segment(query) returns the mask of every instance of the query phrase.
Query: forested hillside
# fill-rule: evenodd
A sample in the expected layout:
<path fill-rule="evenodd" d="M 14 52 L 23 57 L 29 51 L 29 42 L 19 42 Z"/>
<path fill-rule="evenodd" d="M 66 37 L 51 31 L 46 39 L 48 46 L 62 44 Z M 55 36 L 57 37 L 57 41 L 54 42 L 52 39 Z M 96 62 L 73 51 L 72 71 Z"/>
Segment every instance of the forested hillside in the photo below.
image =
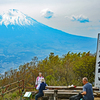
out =
<path fill-rule="evenodd" d="M 90 54 L 90 52 L 76 53 L 72 53 L 69 52 L 66 54 L 61 57 L 57 56 L 59 55 L 54 55 L 54 53 L 50 53 L 50 55 L 43 60 L 38 61 L 38 58 L 36 57 L 33 58 L 32 61 L 23 65 L 20 65 L 18 69 L 9 69 L 11 70 L 4 73 L 5 74 L 0 74 L 0 87 L 16 81 L 23 79 L 25 80 L 25 86 L 31 87 L 35 86 L 35 82 L 36 78 L 37 77 L 39 72 L 42 72 L 44 77 L 45 77 L 46 83 L 49 85 L 61 85 L 61 86 L 65 85 L 65 86 L 73 84 L 77 86 L 78 85 L 82 85 L 82 79 L 84 76 L 88 78 L 91 83 L 93 84 L 94 81 L 95 69 L 96 55 Z"/>

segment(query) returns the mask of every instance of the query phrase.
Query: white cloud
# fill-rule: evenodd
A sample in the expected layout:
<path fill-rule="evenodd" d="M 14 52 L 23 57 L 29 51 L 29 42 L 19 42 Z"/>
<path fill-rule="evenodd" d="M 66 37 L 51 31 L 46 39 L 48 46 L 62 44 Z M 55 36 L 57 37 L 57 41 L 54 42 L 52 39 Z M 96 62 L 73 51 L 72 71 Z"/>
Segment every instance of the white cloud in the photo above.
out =
<path fill-rule="evenodd" d="M 87 28 L 91 26 L 91 25 L 96 26 L 100 25 L 100 21 L 99 23 L 100 18 L 100 14 L 98 9 L 100 9 L 99 3 L 100 5 L 100 0 L 48 0 L 50 1 L 46 0 L 0 0 L 0 13 L 1 13 L 6 10 L 11 9 L 17 9 L 25 14 L 26 14 L 31 17 L 37 20 L 37 21 L 54 28 L 64 31 L 68 33 L 73 34 L 92 37 L 97 37 L 97 34 L 94 34 L 99 32 L 99 29 L 98 31 L 92 31 L 88 29 Z M 45 8 L 50 8 L 51 11 L 52 9 L 53 14 L 53 18 L 50 19 L 52 20 L 45 20 L 45 18 L 40 16 L 40 11 Z M 72 21 L 71 17 L 70 16 L 72 15 L 76 15 L 80 16 L 80 14 L 87 16 L 88 17 L 90 22 L 86 22 L 85 24 L 80 24 L 80 21 L 76 20 L 77 21 Z M 69 16 L 70 20 L 67 20 L 63 17 L 67 15 L 68 16 Z M 56 16 L 58 17 L 54 18 L 56 14 Z M 85 26 L 85 30 L 84 28 Z M 76 16 L 75 17 L 76 19 Z"/>
<path fill-rule="evenodd" d="M 43 17 L 48 19 L 52 18 L 54 14 L 52 10 L 51 12 L 51 10 L 47 8 L 48 9 L 43 9 L 41 12 L 41 13 Z"/>
<path fill-rule="evenodd" d="M 66 16 L 66 17 L 71 19 L 71 21 L 80 21 L 78 22 L 83 23 L 90 22 L 88 17 L 84 16 L 85 15 L 81 15 L 77 16 L 73 15 L 70 17 Z"/>

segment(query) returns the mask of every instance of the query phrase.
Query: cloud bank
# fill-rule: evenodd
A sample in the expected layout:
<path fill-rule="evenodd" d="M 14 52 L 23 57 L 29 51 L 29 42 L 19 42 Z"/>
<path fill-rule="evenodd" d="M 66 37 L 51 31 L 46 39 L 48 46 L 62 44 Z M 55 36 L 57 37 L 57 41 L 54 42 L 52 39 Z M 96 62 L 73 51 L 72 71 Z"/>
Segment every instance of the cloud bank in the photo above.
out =
<path fill-rule="evenodd" d="M 81 15 L 77 16 L 73 15 L 70 17 L 66 17 L 71 19 L 71 21 L 77 21 L 81 23 L 83 23 L 90 22 L 89 18 L 85 17 L 87 16 Z"/>
<path fill-rule="evenodd" d="M 51 12 L 51 10 L 47 8 L 48 9 L 43 9 L 41 12 L 41 13 L 44 18 L 48 19 L 52 18 L 54 14 L 52 10 Z"/>

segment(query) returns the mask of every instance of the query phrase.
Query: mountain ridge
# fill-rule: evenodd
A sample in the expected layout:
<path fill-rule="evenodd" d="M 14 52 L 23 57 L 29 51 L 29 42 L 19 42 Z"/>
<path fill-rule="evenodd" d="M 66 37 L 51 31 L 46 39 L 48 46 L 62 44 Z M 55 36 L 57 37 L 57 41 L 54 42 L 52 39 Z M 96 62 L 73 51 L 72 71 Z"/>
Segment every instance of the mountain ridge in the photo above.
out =
<path fill-rule="evenodd" d="M 46 57 L 51 53 L 49 52 L 53 52 L 56 54 L 61 56 L 61 55 L 65 54 L 70 51 L 73 52 L 86 52 L 90 51 L 91 53 L 95 53 L 96 51 L 96 47 L 97 39 L 95 38 L 86 37 L 82 36 L 73 35 L 51 27 L 45 25 L 41 23 L 30 17 L 35 23 L 31 24 L 32 25 L 27 24 L 23 25 L 15 24 L 10 24 L 6 26 L 5 24 L 0 25 L 0 68 L 1 72 L 5 70 L 9 70 L 9 68 L 13 67 L 15 68 L 19 66 L 19 65 L 29 61 L 35 56 L 36 56 L 40 59 L 42 59 Z"/>
<path fill-rule="evenodd" d="M 33 19 L 25 14 L 24 14 L 21 12 L 15 9 L 10 9 L 8 10 L 2 14 L 0 16 L 0 24 L 2 25 L 3 24 L 7 26 L 10 25 L 17 25 L 15 24 L 20 25 L 32 25 L 37 22 L 37 21 Z"/>

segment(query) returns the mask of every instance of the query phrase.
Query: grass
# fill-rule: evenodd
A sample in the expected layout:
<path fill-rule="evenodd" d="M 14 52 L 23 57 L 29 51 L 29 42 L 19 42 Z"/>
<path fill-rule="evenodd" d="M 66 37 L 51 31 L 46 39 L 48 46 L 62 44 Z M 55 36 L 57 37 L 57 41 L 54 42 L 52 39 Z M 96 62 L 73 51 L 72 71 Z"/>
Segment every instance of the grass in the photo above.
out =
<path fill-rule="evenodd" d="M 9 93 L 4 95 L 4 97 L 1 97 L 0 95 L 0 100 L 20 100 L 20 98 L 19 91 L 17 90 L 13 92 L 11 92 Z"/>

